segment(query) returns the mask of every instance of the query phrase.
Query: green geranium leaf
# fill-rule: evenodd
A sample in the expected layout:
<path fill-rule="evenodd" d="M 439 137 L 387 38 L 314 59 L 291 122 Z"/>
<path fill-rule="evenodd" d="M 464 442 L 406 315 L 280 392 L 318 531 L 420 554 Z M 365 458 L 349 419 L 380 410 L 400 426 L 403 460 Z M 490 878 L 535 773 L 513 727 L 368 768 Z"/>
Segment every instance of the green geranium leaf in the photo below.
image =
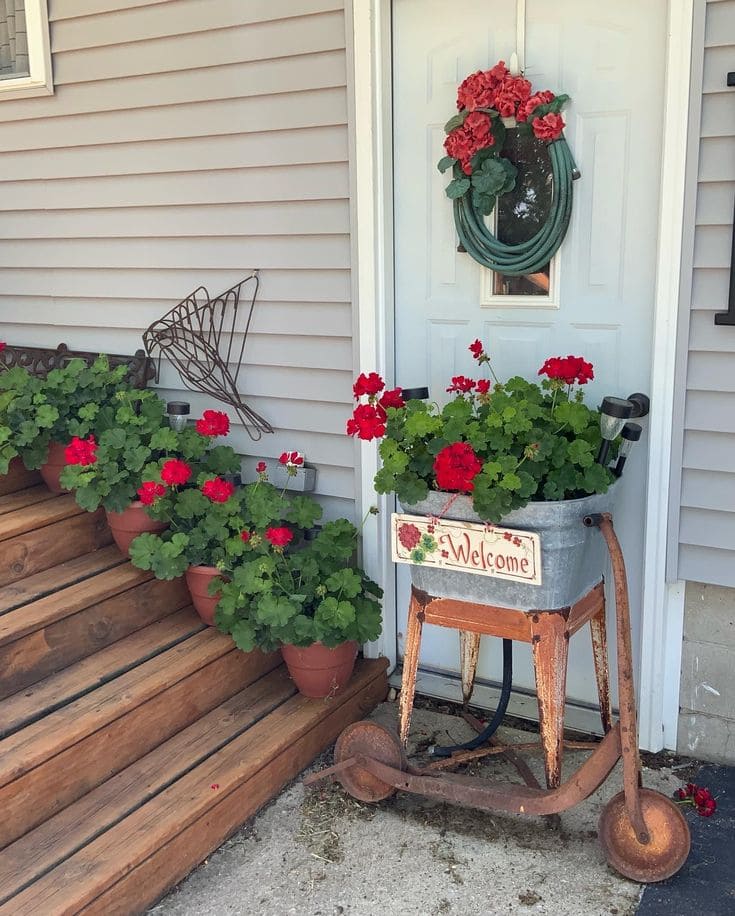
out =
<path fill-rule="evenodd" d="M 444 156 L 439 162 L 437 166 L 439 172 L 443 174 L 445 172 L 455 164 L 456 160 L 454 157 L 448 156 Z"/>
<path fill-rule="evenodd" d="M 448 198 L 455 199 L 462 197 L 470 188 L 470 178 L 455 178 L 447 185 L 445 193 Z"/>

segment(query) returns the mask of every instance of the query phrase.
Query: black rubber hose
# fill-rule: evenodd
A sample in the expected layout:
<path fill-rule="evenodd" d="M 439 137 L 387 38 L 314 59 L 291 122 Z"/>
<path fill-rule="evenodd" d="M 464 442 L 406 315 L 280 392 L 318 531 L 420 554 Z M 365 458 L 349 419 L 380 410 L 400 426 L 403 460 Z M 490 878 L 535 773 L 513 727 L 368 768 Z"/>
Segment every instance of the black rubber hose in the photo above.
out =
<path fill-rule="evenodd" d="M 448 758 L 455 752 L 475 750 L 490 739 L 495 733 L 501 724 L 506 713 L 512 687 L 512 652 L 513 644 L 512 640 L 503 638 L 503 676 L 501 692 L 498 705 L 492 718 L 485 729 L 472 739 L 462 744 L 451 746 L 429 746 L 427 753 L 431 756 L 439 758 Z"/>

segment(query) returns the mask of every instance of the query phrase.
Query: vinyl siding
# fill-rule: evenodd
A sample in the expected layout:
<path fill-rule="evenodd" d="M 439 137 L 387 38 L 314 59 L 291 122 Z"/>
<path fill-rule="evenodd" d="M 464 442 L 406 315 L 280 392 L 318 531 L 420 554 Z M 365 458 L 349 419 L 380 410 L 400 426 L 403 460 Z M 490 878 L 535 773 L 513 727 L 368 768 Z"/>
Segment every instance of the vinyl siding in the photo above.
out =
<path fill-rule="evenodd" d="M 276 457 L 286 448 L 300 448 L 318 469 L 318 489 L 329 515 L 353 513 L 355 448 L 342 433 L 351 398 L 353 368 L 345 24 L 342 0 L 49 0 L 55 94 L 47 98 L 0 101 L 0 336 L 14 343 L 52 346 L 62 341 L 75 348 L 130 352 L 141 346 L 141 331 L 200 284 L 219 293 L 259 267 L 262 280 L 241 376 L 247 402 L 270 421 L 277 432 L 253 444 L 242 427 L 233 428 L 231 444 L 251 457 Z M 164 362 L 159 383 L 163 396 L 182 394 L 177 372 Z M 187 393 L 195 411 L 210 402 L 206 397 Z"/>
<path fill-rule="evenodd" d="M 674 574 L 680 578 L 735 587 L 735 328 L 714 325 L 714 313 L 727 310 L 735 192 L 735 90 L 726 86 L 726 73 L 735 69 L 735 0 L 708 0 L 704 28 L 704 49 L 697 163 L 692 162 L 696 197 L 691 292 L 684 320 L 688 333 L 679 355 L 686 392 L 682 400 L 683 434 L 681 453 L 680 504 L 678 531 L 678 554 Z M 695 73 L 696 92 L 700 87 Z"/>

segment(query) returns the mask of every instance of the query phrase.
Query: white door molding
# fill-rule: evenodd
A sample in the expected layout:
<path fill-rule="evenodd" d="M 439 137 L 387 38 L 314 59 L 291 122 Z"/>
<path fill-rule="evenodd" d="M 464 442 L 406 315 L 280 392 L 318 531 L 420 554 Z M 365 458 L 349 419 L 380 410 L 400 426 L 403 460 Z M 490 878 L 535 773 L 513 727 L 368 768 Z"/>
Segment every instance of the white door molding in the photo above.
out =
<path fill-rule="evenodd" d="M 666 583 L 666 547 L 671 459 L 673 392 L 681 257 L 684 228 L 683 210 L 692 47 L 693 6 L 690 0 L 669 0 L 664 105 L 661 195 L 652 352 L 650 442 L 647 497 L 639 727 L 641 747 L 651 750 L 675 748 L 683 616 L 683 583 Z M 392 154 L 390 64 L 390 0 L 349 0 L 347 22 L 350 73 L 353 264 L 353 293 L 357 364 L 360 371 L 377 370 L 392 379 L 394 345 L 393 314 L 391 178 Z M 376 498 L 372 482 L 378 461 L 375 443 L 357 445 L 359 502 L 364 512 L 371 505 L 379 505 L 380 515 L 370 517 L 364 530 L 363 559 L 367 570 L 386 589 L 384 634 L 370 649 L 370 654 L 383 654 L 396 664 L 396 640 L 394 579 L 388 542 L 389 500 Z"/>

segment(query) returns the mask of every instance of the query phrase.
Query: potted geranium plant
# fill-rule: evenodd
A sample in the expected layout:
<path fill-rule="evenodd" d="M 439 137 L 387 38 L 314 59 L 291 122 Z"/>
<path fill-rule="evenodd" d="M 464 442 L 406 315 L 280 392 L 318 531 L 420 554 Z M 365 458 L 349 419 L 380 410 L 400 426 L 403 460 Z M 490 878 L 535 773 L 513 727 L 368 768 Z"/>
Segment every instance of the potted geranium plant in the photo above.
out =
<path fill-rule="evenodd" d="M 381 439 L 379 451 L 383 463 L 374 480 L 378 493 L 395 493 L 407 513 L 537 531 L 541 537 L 543 567 L 542 586 L 474 576 L 465 573 L 421 566 L 427 551 L 439 546 L 428 541 L 413 553 L 413 583 L 431 594 L 487 601 L 513 607 L 559 607 L 572 603 L 602 576 L 603 547 L 590 540 L 595 534 L 581 524 L 585 515 L 610 509 L 615 476 L 607 466 L 596 461 L 601 442 L 600 412 L 584 403 L 583 386 L 593 378 L 593 366 L 581 357 L 552 357 L 539 369 L 540 383 L 514 377 L 503 383 L 496 379 L 482 343 L 477 339 L 469 348 L 482 371 L 486 366 L 493 378 L 454 377 L 446 391 L 455 396 L 442 407 L 423 400 L 404 401 L 399 388 L 389 392 L 376 372 L 358 377 L 353 392 L 359 402 L 347 424 L 347 432 L 364 440 Z"/>
<path fill-rule="evenodd" d="M 0 374 L 0 388 L 4 389 L 4 406 L 0 406 L 4 425 L 8 430 L 5 444 L 21 457 L 27 469 L 40 469 L 42 478 L 52 492 L 59 493 L 64 489 L 60 483 L 60 474 L 65 464 L 65 448 L 74 437 L 87 438 L 94 428 L 97 416 L 102 406 L 113 401 L 118 392 L 133 390 L 126 380 L 127 367 L 123 365 L 111 369 L 106 356 L 100 356 L 90 365 L 80 358 L 71 359 L 68 363 L 49 372 L 45 378 L 34 376 L 25 367 L 17 367 Z"/>
<path fill-rule="evenodd" d="M 231 448 L 225 446 L 211 447 L 214 436 L 224 434 L 230 427 L 226 415 L 215 411 L 209 412 L 194 426 L 175 431 L 167 425 L 164 402 L 152 391 L 118 391 L 112 404 L 101 408 L 95 419 L 94 432 L 84 439 L 75 436 L 65 450 L 66 465 L 61 475 L 61 485 L 75 491 L 76 500 L 82 508 L 93 511 L 101 505 L 105 508 L 114 539 L 122 551 L 127 553 L 133 538 L 145 531 L 164 530 L 167 522 L 151 517 L 141 499 L 141 487 L 145 481 L 161 482 L 170 487 L 185 487 L 197 472 L 207 471 L 214 475 L 234 473 L 239 470 L 240 459 Z M 205 417 L 209 413 L 218 415 L 213 427 Z"/>
<path fill-rule="evenodd" d="M 246 652 L 258 647 L 268 651 L 280 647 L 287 667 L 299 690 L 305 697 L 330 697 L 349 680 L 360 643 L 377 639 L 381 629 L 381 590 L 354 562 L 358 529 L 345 518 L 324 524 L 314 538 L 292 547 L 292 530 L 287 526 L 273 526 L 250 532 L 242 560 L 232 573 L 231 580 L 222 586 L 222 594 L 215 616 L 218 627 L 231 634 L 235 644 Z"/>
<path fill-rule="evenodd" d="M 131 562 L 140 568 L 152 570 L 156 578 L 169 579 L 185 574 L 194 606 L 204 621 L 213 626 L 215 608 L 219 599 L 218 585 L 212 586 L 213 578 L 227 578 L 245 552 L 255 524 L 263 530 L 270 530 L 278 526 L 292 538 L 310 528 L 321 515 L 321 507 L 311 497 L 297 496 L 284 499 L 284 494 L 269 484 L 263 470 L 256 483 L 237 488 L 229 481 L 203 469 L 194 480 L 195 486 L 179 489 L 155 480 L 145 481 L 138 493 L 152 517 L 168 524 L 168 529 L 160 534 L 141 534 L 132 544 L 130 550 Z"/>

